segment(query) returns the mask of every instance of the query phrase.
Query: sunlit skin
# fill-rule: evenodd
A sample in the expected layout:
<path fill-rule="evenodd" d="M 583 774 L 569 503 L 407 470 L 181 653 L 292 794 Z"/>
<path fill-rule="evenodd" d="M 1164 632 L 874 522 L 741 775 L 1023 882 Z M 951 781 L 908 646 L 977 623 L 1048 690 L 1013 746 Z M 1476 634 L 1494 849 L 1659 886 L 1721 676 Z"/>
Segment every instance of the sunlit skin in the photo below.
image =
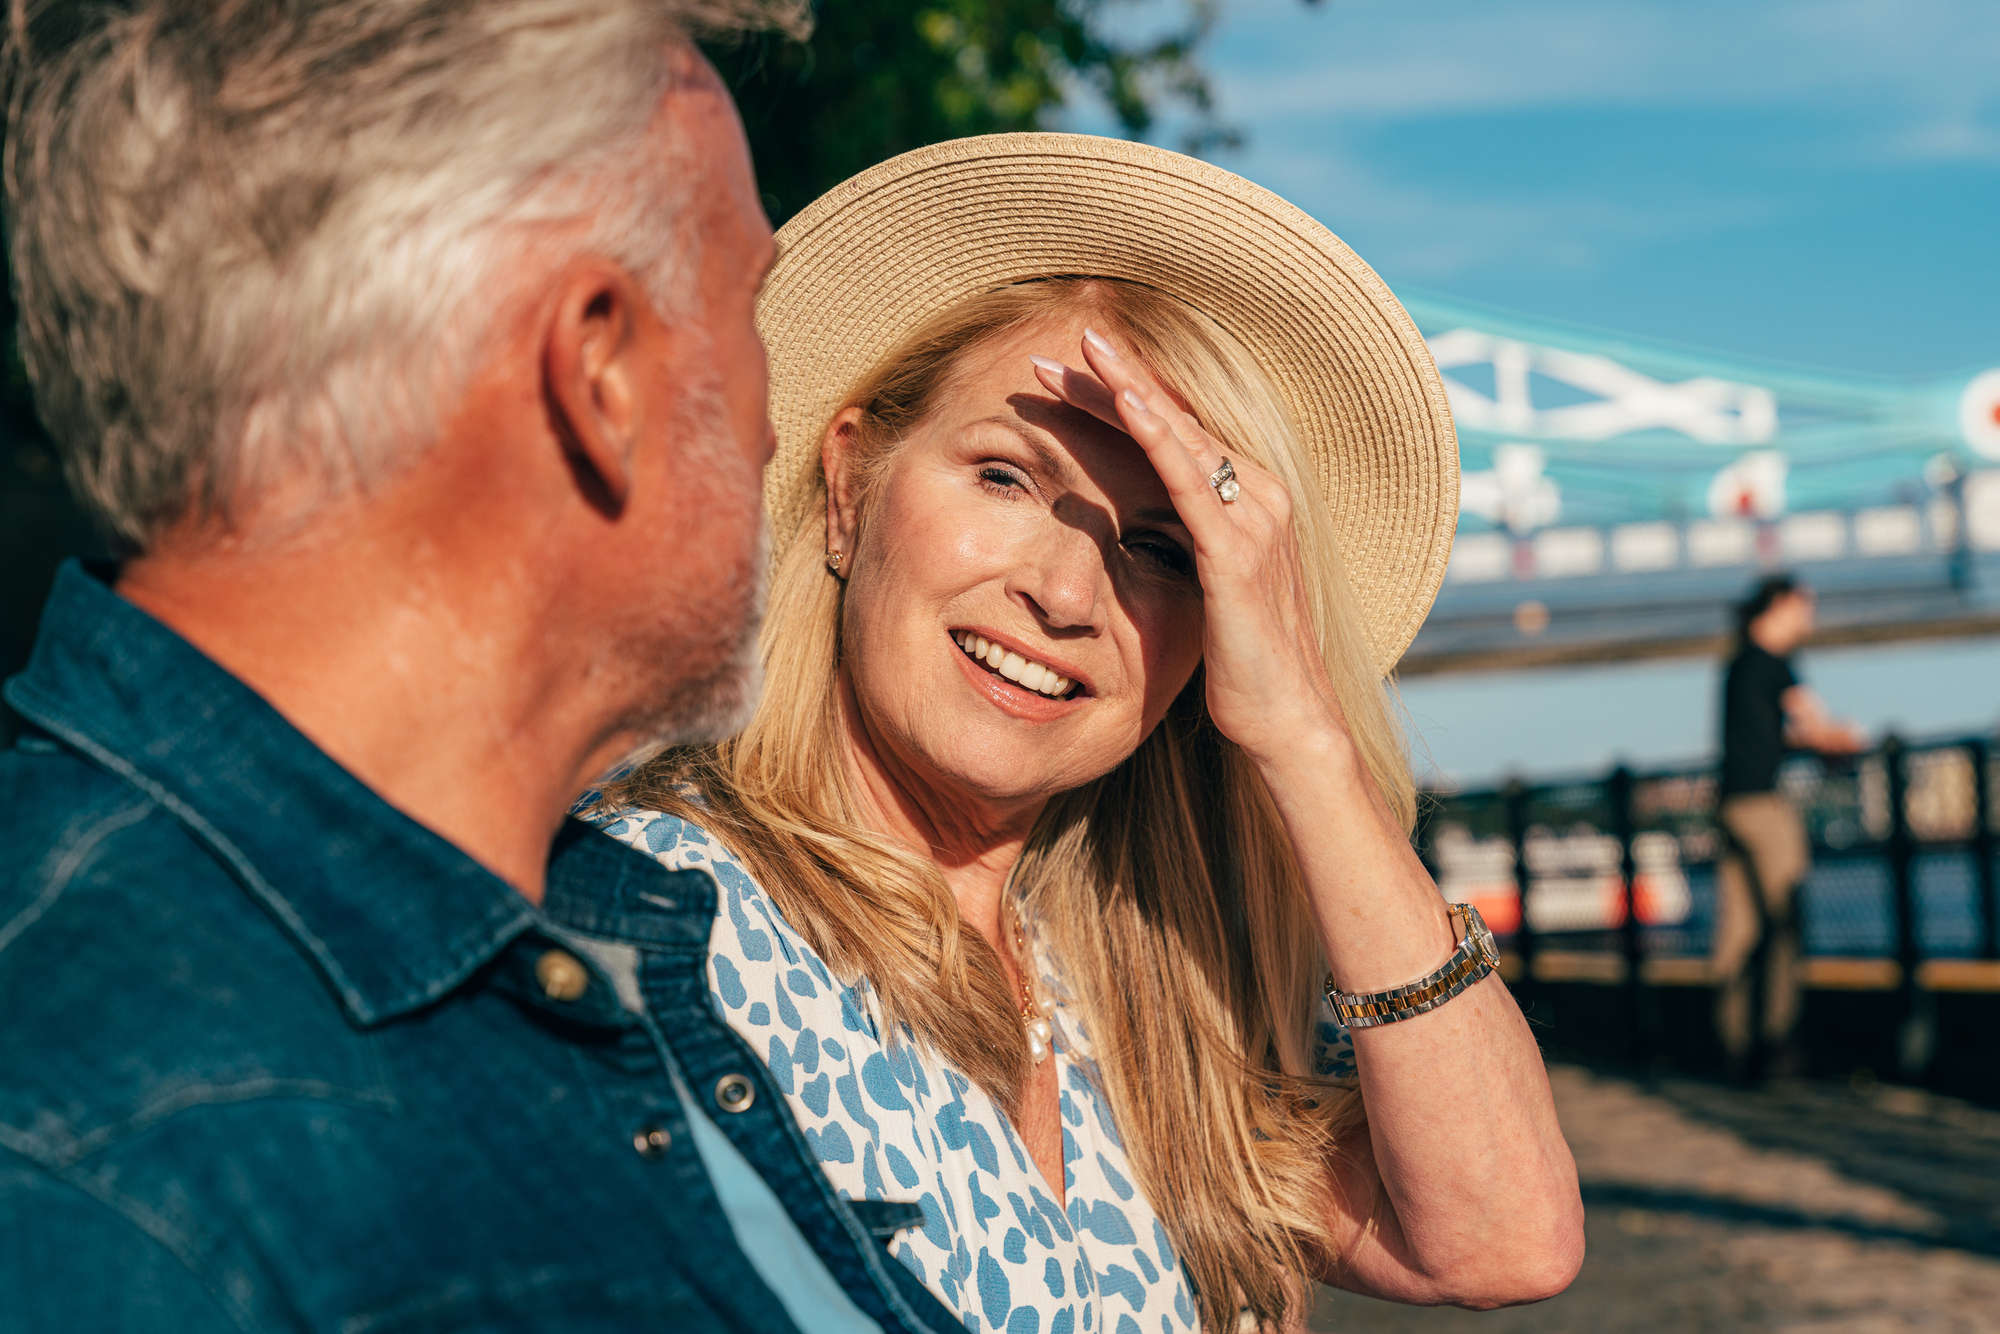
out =
<path fill-rule="evenodd" d="M 925 819 L 942 833 L 970 814 L 983 825 L 1031 821 L 1048 798 L 1101 776 L 1136 748 L 1190 677 L 1200 659 L 1204 615 L 1187 532 L 1143 451 L 1129 436 L 1050 396 L 1035 379 L 1027 348 L 1050 335 L 1031 336 L 1002 347 L 904 447 L 851 558 L 844 619 L 850 687 L 871 754 L 910 776 L 899 788 L 926 808 Z M 1079 684 L 1069 698 L 1055 701 L 974 664 L 952 637 L 969 629 L 1056 668 Z"/>
<path fill-rule="evenodd" d="M 1206 481 L 1225 455 L 1170 391 L 1077 318 L 1058 319 L 977 351 L 895 458 L 864 515 L 846 463 L 855 417 L 836 417 L 822 445 L 829 486 L 828 542 L 846 579 L 842 686 L 850 765 L 869 820 L 879 831 L 929 851 L 956 897 L 963 920 L 991 943 L 1018 987 L 1019 967 L 1001 907 L 1005 879 L 1046 801 L 1105 773 L 1132 752 L 1201 665 L 1210 717 L 1259 767 L 1293 839 L 1336 979 L 1354 991 L 1397 986 L 1438 968 L 1453 946 L 1444 904 L 1358 758 L 1317 648 L 1283 484 L 1234 455 L 1242 496 L 1226 507 Z M 1564 1287 L 1581 1259 L 1581 1206 L 1536 1047 L 1512 999 L 1496 977 L 1421 1019 L 1355 1034 L 1371 1130 L 1330 1165 L 1336 1203 L 1325 1237 L 1341 1286 L 1398 1300 L 1488 1306 L 1540 1299 Z M 1047 1185 L 1061 1198 L 1061 1136 L 1054 1060 L 1037 1067 L 1016 1123 Z M 969 629 L 1077 680 L 1063 700 L 998 681 L 953 642 Z"/>

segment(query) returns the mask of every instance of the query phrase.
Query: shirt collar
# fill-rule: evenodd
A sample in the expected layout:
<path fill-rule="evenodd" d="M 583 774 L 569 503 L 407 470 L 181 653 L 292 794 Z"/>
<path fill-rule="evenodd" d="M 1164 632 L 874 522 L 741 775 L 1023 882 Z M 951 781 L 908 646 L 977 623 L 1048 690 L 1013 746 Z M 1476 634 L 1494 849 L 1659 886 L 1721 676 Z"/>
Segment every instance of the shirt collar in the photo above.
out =
<path fill-rule="evenodd" d="M 59 571 L 27 670 L 6 684 L 5 698 L 21 716 L 129 782 L 179 819 L 312 956 L 354 1021 L 367 1026 L 419 1008 L 448 993 L 539 919 L 519 893 L 454 846 L 387 803 L 315 746 L 264 700 L 181 637 L 109 589 L 110 568 L 85 569 L 72 560 Z"/>
<path fill-rule="evenodd" d="M 655 858 L 606 835 L 593 825 L 572 817 L 557 834 L 549 864 L 542 912 L 560 928 L 600 939 L 640 946 L 706 950 L 718 900 L 716 879 L 704 868 L 677 869 L 661 865 Z"/>

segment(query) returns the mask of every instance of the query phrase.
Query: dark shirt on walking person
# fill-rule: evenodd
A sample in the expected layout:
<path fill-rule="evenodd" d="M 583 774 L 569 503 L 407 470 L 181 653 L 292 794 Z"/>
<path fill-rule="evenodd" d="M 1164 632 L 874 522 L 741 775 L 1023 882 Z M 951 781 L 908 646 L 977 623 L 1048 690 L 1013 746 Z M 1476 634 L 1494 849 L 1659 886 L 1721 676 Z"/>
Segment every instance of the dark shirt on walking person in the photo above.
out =
<path fill-rule="evenodd" d="M 1778 768 L 1785 755 L 1786 718 L 1783 705 L 1784 693 L 1800 683 L 1788 657 L 1779 657 L 1747 638 L 1726 669 L 1723 693 L 1723 739 L 1720 790 L 1723 797 L 1775 791 Z"/>

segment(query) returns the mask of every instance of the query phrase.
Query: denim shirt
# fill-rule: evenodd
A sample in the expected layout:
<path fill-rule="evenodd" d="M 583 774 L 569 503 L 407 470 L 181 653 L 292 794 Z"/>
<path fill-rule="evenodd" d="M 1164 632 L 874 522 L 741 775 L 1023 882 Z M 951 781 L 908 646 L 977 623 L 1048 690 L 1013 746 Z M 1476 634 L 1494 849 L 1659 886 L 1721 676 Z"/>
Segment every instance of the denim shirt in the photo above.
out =
<path fill-rule="evenodd" d="M 703 967 L 716 905 L 708 877 L 670 871 L 573 821 L 557 837 L 539 910 L 456 848 L 384 802 L 212 661 L 73 563 L 60 573 L 29 668 L 5 688 L 25 726 L 14 750 L 0 755 L 0 1330 L 276 1330 L 795 1331 L 796 1325 L 741 1246 L 700 1151 L 681 1088 L 760 1177 L 855 1307 L 889 1334 L 950 1334 L 962 1328 L 889 1257 L 866 1221 L 829 1189 L 760 1061 L 712 1011 Z M 559 950 L 572 985 L 550 985 L 548 960 Z M 617 979 L 600 962 L 610 952 L 630 965 Z"/>

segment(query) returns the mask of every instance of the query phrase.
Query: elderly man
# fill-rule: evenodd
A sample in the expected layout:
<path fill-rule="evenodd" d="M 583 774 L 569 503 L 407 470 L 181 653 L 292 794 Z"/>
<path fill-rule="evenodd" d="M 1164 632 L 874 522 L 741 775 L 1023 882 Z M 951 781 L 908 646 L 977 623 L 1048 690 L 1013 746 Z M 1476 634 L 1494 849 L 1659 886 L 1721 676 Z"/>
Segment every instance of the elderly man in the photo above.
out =
<path fill-rule="evenodd" d="M 127 8 L 15 4 L 6 176 L 23 353 L 75 484 L 129 555 L 118 568 L 62 571 L 30 666 L 6 688 L 24 733 L 0 769 L 0 1330 L 956 1330 L 880 1244 L 912 1211 L 841 1204 L 820 1175 L 759 1061 L 705 1007 L 710 888 L 564 819 L 592 779 L 629 757 L 730 730 L 753 698 L 762 467 L 772 447 L 753 304 L 772 251 L 733 106 L 690 40 L 702 31 L 794 20 L 784 4 L 744 0 L 335 0 L 216 5 L 137 0 Z"/>

